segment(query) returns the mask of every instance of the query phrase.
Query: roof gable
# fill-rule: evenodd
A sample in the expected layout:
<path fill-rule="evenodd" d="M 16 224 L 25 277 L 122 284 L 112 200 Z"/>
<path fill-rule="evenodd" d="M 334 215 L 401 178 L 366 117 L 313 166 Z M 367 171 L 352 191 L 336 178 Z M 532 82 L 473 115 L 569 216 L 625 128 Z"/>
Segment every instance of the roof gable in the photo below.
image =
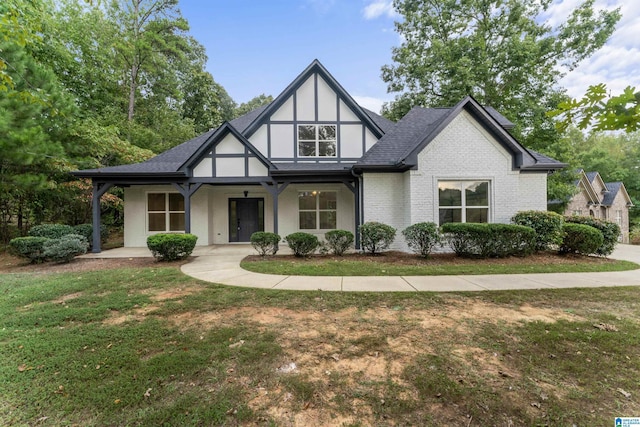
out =
<path fill-rule="evenodd" d="M 263 155 L 239 132 L 228 122 L 224 122 L 199 148 L 181 165 L 180 170 L 184 171 L 188 175 L 194 175 L 194 173 L 201 173 L 203 162 L 207 163 L 205 159 L 213 159 L 210 161 L 212 170 L 215 170 L 215 163 L 216 157 L 234 158 L 239 159 L 250 158 L 255 159 L 264 166 L 267 170 L 274 167 L 272 163 Z M 249 172 L 248 167 L 244 167 L 244 175 L 249 177 Z"/>
<path fill-rule="evenodd" d="M 283 92 L 275 98 L 273 102 L 257 114 L 253 121 L 241 132 L 249 139 L 263 123 L 275 116 L 276 119 L 286 116 L 286 113 L 295 109 L 296 113 L 302 115 L 298 120 L 314 121 L 321 120 L 336 121 L 330 115 L 322 116 L 329 113 L 316 110 L 312 113 L 310 106 L 300 105 L 294 105 L 293 96 L 299 91 L 315 91 L 315 96 L 323 96 L 323 92 L 317 88 L 325 87 L 335 92 L 339 100 L 340 110 L 347 114 L 353 114 L 353 118 L 363 122 L 376 137 L 380 138 L 384 133 L 383 127 L 389 125 L 388 121 L 380 116 L 372 118 L 363 108 L 358 105 L 348 93 L 326 69 L 320 62 L 316 59 L 285 88 Z M 311 83 L 314 78 L 318 78 L 318 86 L 313 88 Z"/>
<path fill-rule="evenodd" d="M 625 204 L 628 206 L 634 206 L 623 182 L 612 182 L 608 183 L 604 183 L 608 191 L 605 194 L 601 203 L 606 206 L 612 206 L 614 203 L 616 198 L 620 194 L 625 200 Z"/>

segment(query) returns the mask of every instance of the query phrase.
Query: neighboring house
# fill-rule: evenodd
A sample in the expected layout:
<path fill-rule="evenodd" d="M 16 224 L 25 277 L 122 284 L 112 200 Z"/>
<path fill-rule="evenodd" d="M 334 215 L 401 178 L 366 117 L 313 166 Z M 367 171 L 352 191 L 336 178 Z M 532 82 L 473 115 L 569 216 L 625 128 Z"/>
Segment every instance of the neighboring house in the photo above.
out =
<path fill-rule="evenodd" d="M 518 210 L 546 210 L 546 174 L 566 165 L 522 147 L 507 131 L 514 126 L 495 110 L 481 106 L 469 96 L 451 108 L 414 108 L 397 124 L 358 105 L 354 100 L 318 61 L 314 61 L 271 103 L 169 150 L 143 163 L 73 172 L 75 176 L 91 178 L 93 182 L 93 222 L 100 222 L 99 197 L 114 185 L 124 187 L 124 246 L 145 246 L 148 235 L 160 232 L 190 232 L 198 236 L 198 246 L 248 241 L 252 233 L 259 230 L 273 231 L 283 236 L 300 230 L 322 236 L 329 229 L 344 229 L 355 233 L 362 222 L 379 221 L 401 230 L 417 222 L 507 222 Z M 407 249 L 399 232 L 394 249 Z M 97 232 L 94 236 L 94 251 L 101 251 Z"/>
<path fill-rule="evenodd" d="M 587 172 L 579 170 L 579 178 L 576 182 L 578 191 L 569 202 L 565 211 L 565 215 L 569 215 L 590 216 L 611 221 L 616 223 L 620 226 L 621 234 L 619 240 L 624 243 L 629 243 L 629 208 L 633 205 L 630 197 L 623 183 L 617 182 L 605 183 L 598 172 Z"/>

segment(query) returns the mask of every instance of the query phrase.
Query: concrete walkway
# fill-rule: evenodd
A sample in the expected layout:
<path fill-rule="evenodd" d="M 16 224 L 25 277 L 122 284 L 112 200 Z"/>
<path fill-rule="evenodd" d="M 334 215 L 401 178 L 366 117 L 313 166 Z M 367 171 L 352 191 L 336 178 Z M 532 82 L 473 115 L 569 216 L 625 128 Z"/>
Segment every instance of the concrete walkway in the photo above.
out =
<path fill-rule="evenodd" d="M 385 292 L 405 292 L 432 291 L 436 292 L 529 289 L 620 286 L 640 286 L 640 270 L 617 272 L 587 273 L 552 273 L 530 274 L 429 276 L 295 276 L 262 274 L 250 272 L 239 267 L 240 262 L 245 256 L 256 253 L 250 245 L 219 245 L 221 246 L 196 247 L 193 261 L 182 266 L 182 270 L 185 274 L 201 280 L 232 286 L 289 290 L 314 290 L 355 292 L 362 291 Z M 86 257 L 129 257 L 152 256 L 147 248 L 119 248 L 96 254 L 87 254 Z M 640 263 L 640 246 L 619 245 L 611 257 Z"/>

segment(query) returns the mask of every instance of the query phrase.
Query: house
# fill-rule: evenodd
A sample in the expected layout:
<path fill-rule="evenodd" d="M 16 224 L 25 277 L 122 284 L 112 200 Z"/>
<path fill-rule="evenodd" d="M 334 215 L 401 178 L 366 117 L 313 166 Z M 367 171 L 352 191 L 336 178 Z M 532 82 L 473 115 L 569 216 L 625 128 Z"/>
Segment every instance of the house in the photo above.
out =
<path fill-rule="evenodd" d="M 572 198 L 566 208 L 565 215 L 569 215 L 590 216 L 615 222 L 620 226 L 621 232 L 619 241 L 623 243 L 629 243 L 629 208 L 634 205 L 623 183 L 621 182 L 614 182 L 606 183 L 598 172 L 586 172 L 582 169 L 577 172 L 579 176 L 576 184 L 578 191 Z"/>
<path fill-rule="evenodd" d="M 198 236 L 198 245 L 224 244 L 249 241 L 251 234 L 259 230 L 273 231 L 283 236 L 300 230 L 322 236 L 329 229 L 344 229 L 355 233 L 362 222 L 379 221 L 401 230 L 416 222 L 507 222 L 517 210 L 546 210 L 546 174 L 566 165 L 521 146 L 509 132 L 514 125 L 493 109 L 484 107 L 469 96 L 451 108 L 414 108 L 396 124 L 360 106 L 316 59 L 271 103 L 141 163 L 73 172 L 76 177 L 91 178 L 93 183 L 93 223 L 100 222 L 99 198 L 112 186 L 124 186 L 124 246 L 145 246 L 148 235 L 160 232 L 190 232 Z M 394 249 L 407 249 L 401 237 L 396 240 Z M 94 236 L 94 251 L 101 251 L 97 232 Z"/>

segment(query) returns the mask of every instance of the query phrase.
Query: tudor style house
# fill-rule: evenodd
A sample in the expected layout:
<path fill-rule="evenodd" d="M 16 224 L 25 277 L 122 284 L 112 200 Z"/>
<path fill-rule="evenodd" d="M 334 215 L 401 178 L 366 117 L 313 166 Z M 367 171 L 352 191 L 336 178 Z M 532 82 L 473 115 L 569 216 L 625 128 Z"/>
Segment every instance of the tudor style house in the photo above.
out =
<path fill-rule="evenodd" d="M 621 232 L 619 239 L 620 243 L 629 243 L 629 208 L 634 205 L 623 183 L 621 182 L 612 182 L 606 183 L 602 178 L 598 172 L 586 172 L 582 169 L 578 171 L 579 177 L 576 183 L 578 191 L 569 202 L 565 211 L 565 215 L 569 215 L 590 216 L 611 221 L 616 223 L 620 226 Z"/>
<path fill-rule="evenodd" d="M 148 235 L 160 232 L 189 232 L 198 236 L 198 245 L 224 244 L 249 241 L 251 234 L 259 230 L 273 231 L 283 236 L 300 230 L 322 236 L 329 229 L 344 229 L 355 233 L 362 222 L 379 221 L 401 230 L 417 222 L 508 222 L 517 210 L 546 210 L 546 175 L 566 165 L 521 146 L 509 132 L 514 125 L 492 108 L 484 107 L 469 96 L 451 108 L 414 108 L 396 124 L 360 106 L 316 59 L 273 102 L 141 163 L 73 172 L 75 176 L 91 178 L 93 183 L 93 223 L 100 223 L 99 198 L 113 186 L 124 186 L 124 246 L 145 246 Z M 100 252 L 99 235 L 96 231 L 93 244 L 94 251 Z M 406 245 L 399 236 L 393 249 L 406 249 Z"/>

